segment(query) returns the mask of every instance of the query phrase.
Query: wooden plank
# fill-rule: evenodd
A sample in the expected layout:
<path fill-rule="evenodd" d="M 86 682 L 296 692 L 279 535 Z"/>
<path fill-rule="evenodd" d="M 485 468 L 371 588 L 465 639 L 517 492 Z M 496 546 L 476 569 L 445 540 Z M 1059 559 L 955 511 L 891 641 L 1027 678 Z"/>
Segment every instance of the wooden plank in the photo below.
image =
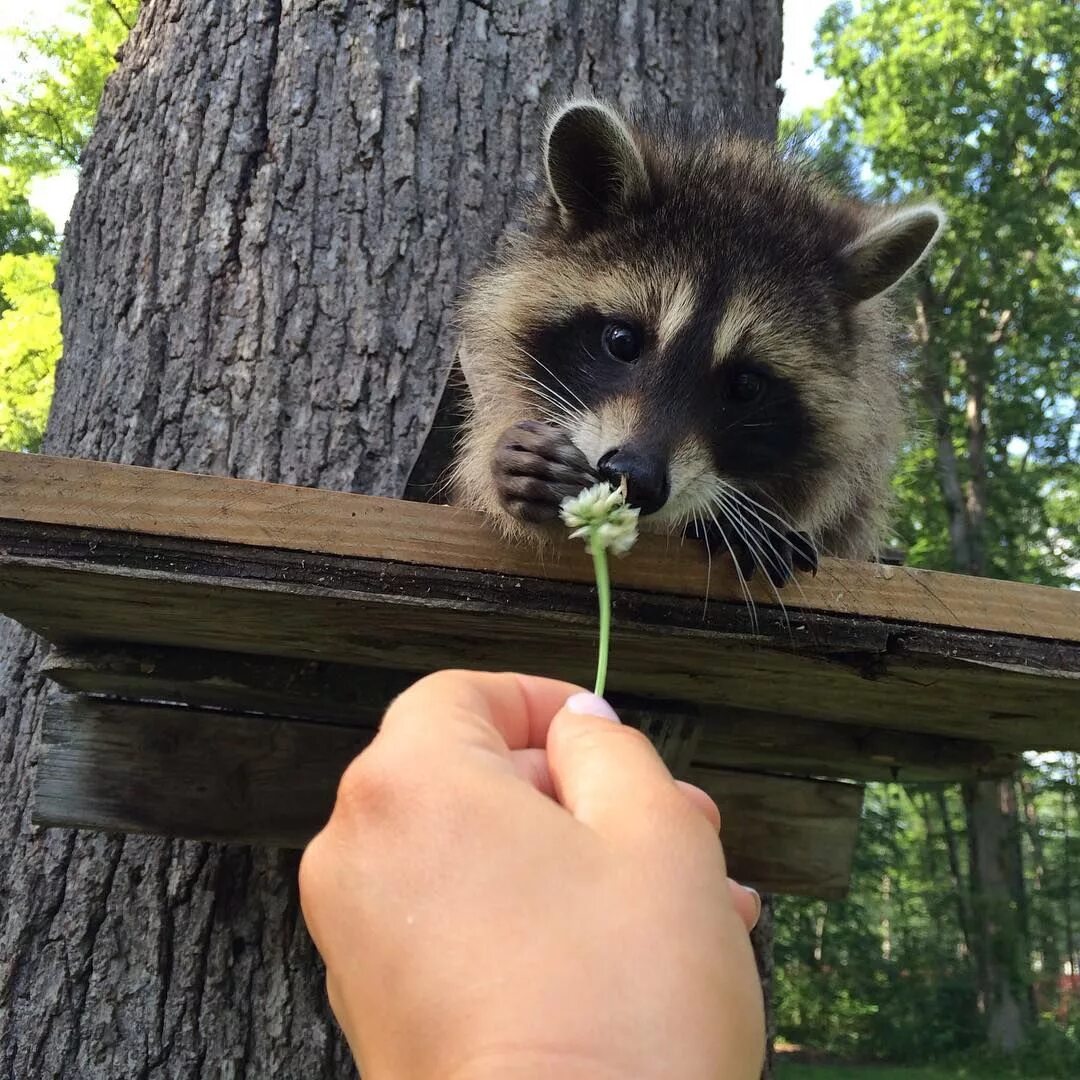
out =
<path fill-rule="evenodd" d="M 164 706 L 127 705 L 66 696 L 47 705 L 35 791 L 34 820 L 38 823 L 282 847 L 302 847 L 324 822 L 332 806 L 337 780 L 350 760 L 371 740 L 371 729 L 235 716 Z"/>
<path fill-rule="evenodd" d="M 42 825 L 83 827 L 285 847 L 301 847 L 327 819 L 341 772 L 371 734 L 356 728 L 208 712 L 165 706 L 128 705 L 68 696 L 49 704 L 44 729 L 33 820 Z M 827 897 L 841 897 L 847 888 L 862 791 L 853 785 L 711 770 L 692 770 L 688 775 L 710 791 L 725 817 L 725 846 L 731 873 L 763 890 Z"/>
<path fill-rule="evenodd" d="M 590 582 L 593 570 L 579 543 L 567 544 L 541 562 L 533 551 L 501 543 L 479 515 L 459 509 L 320 490 L 36 455 L 0 453 L 0 516 L 28 523 L 43 523 L 354 556 L 368 559 L 492 572 L 561 581 Z M 906 568 L 825 560 L 816 579 L 801 577 L 784 602 L 804 609 L 1080 642 L 1080 593 Z M 632 556 L 616 563 L 614 577 L 623 588 L 695 597 L 706 592 L 706 565 L 698 547 L 663 537 L 644 537 Z M 722 559 L 712 573 L 710 595 L 717 600 L 740 600 L 738 582 Z M 756 602 L 766 606 L 776 603 L 766 584 L 755 584 Z"/>
<path fill-rule="evenodd" d="M 841 898 L 848 889 L 864 789 L 860 785 L 762 776 L 719 769 L 691 768 L 683 777 L 707 791 L 715 799 L 723 817 L 722 834 L 730 874 L 761 891 Z M 781 850 L 785 858 L 776 859 Z"/>
<path fill-rule="evenodd" d="M 405 567 L 389 571 L 386 564 L 330 566 L 327 560 L 278 552 L 268 565 L 192 556 L 176 549 L 156 553 L 169 570 L 133 568 L 130 554 L 91 540 L 63 559 L 6 557 L 0 561 L 0 607 L 53 642 L 124 641 L 178 647 L 207 648 L 414 671 L 457 665 L 531 670 L 589 684 L 594 661 L 595 620 L 591 590 L 576 585 L 532 595 L 519 579 Z M 935 658 L 917 650 L 892 653 L 893 633 L 868 619 L 862 649 L 830 649 L 831 634 L 846 641 L 848 630 L 806 620 L 791 625 L 791 647 L 766 649 L 709 628 L 724 617 L 713 606 L 703 623 L 699 605 L 675 598 L 658 609 L 653 596 L 621 593 L 617 598 L 611 681 L 613 691 L 680 712 L 699 710 L 709 723 L 716 723 L 716 706 L 725 705 L 816 720 L 972 739 L 1014 749 L 1080 749 L 1080 680 L 1054 677 L 1058 666 L 1080 671 L 1080 648 L 1053 644 L 1053 671 L 1036 664 L 1027 674 Z M 1025 647 L 1041 657 L 1049 651 L 1043 643 L 1012 638 L 1005 644 L 1019 656 Z M 822 650 L 798 643 L 821 634 Z M 1000 651 L 997 637 L 979 647 Z M 903 630 L 918 645 L 917 631 Z"/>
<path fill-rule="evenodd" d="M 801 776 L 838 777 L 864 781 L 894 781 L 906 783 L 937 783 L 1009 775 L 1021 764 L 1018 753 L 984 741 L 823 721 L 727 706 L 718 710 L 715 722 L 705 724 L 694 754 L 694 764 L 764 771 L 781 771 Z"/>
<path fill-rule="evenodd" d="M 334 721 L 346 725 L 375 727 L 386 703 L 422 673 L 198 649 L 179 649 L 109 643 L 52 649 L 41 668 L 43 674 L 70 691 L 144 702 L 170 702 L 272 716 Z M 795 716 L 718 705 L 705 720 L 700 709 L 690 716 L 642 707 L 642 699 L 616 692 L 610 695 L 624 721 L 646 730 L 674 772 L 681 772 L 691 764 L 828 777 L 911 782 L 957 781 L 982 776 L 1006 775 L 1015 770 L 1017 756 L 979 740 L 967 740 L 803 719 Z"/>
<path fill-rule="evenodd" d="M 344 725 L 375 728 L 388 702 L 423 673 L 416 672 L 200 649 L 179 649 L 111 643 L 53 648 L 42 664 L 41 673 L 69 691 L 133 701 L 172 703 L 312 721 L 334 721 Z"/>

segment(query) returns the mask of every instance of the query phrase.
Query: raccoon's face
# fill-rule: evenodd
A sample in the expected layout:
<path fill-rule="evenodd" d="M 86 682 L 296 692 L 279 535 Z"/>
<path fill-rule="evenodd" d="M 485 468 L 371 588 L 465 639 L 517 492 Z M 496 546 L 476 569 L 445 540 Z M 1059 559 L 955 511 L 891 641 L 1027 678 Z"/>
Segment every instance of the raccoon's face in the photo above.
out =
<path fill-rule="evenodd" d="M 534 398 L 541 415 L 565 428 L 603 478 L 627 481 L 630 501 L 661 526 L 736 522 L 746 512 L 798 524 L 839 458 L 860 452 L 860 445 L 873 436 L 875 403 L 867 399 L 857 309 L 890 288 L 920 259 L 940 226 L 940 213 L 928 206 L 867 218 L 867 211 L 830 197 L 764 147 L 736 139 L 705 144 L 662 142 L 632 130 L 615 112 L 597 102 L 577 102 L 557 113 L 549 127 L 544 153 L 550 194 L 546 224 L 525 257 L 504 270 L 519 382 Z"/>

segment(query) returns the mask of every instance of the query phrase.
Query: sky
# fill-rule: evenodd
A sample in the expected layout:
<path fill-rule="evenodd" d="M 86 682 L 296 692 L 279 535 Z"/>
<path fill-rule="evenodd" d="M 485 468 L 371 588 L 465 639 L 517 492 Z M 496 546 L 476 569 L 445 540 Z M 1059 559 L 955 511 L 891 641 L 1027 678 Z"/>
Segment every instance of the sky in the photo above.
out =
<path fill-rule="evenodd" d="M 836 81 L 826 79 L 820 71 L 814 70 L 813 47 L 816 25 L 832 0 L 784 0 L 783 33 L 783 62 L 780 82 L 786 92 L 781 111 L 782 116 L 798 116 L 805 108 L 820 106 L 832 93 L 836 86 Z"/>
<path fill-rule="evenodd" d="M 782 116 L 798 115 L 806 108 L 821 105 L 831 92 L 833 86 L 819 72 L 813 71 L 812 43 L 816 24 L 831 0 L 785 0 L 783 25 L 784 53 L 781 81 L 786 93 L 782 108 Z M 21 65 L 15 44 L 3 37 L 3 30 L 12 27 L 41 28 L 60 25 L 73 26 L 72 16 L 66 12 L 71 0 L 8 0 L 0 0 L 0 89 L 6 84 L 11 74 L 17 79 Z M 33 184 L 30 194 L 32 204 L 52 219 L 58 230 L 64 226 L 77 186 L 77 177 L 73 170 L 37 181 Z"/>

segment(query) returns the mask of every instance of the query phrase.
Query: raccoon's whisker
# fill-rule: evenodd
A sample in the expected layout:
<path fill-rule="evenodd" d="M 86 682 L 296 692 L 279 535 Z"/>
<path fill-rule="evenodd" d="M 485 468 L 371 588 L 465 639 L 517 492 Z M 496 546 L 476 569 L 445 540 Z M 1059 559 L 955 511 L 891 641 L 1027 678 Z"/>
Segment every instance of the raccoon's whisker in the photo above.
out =
<path fill-rule="evenodd" d="M 515 374 L 514 381 L 524 378 L 530 385 L 519 384 L 522 388 L 541 397 L 564 412 L 569 416 L 576 419 L 584 419 L 584 413 L 546 384 L 530 375 L 524 372 Z"/>
<path fill-rule="evenodd" d="M 702 617 L 703 622 L 706 620 L 711 589 L 712 557 L 711 548 L 707 543 L 705 544 L 707 559 L 707 571 L 706 588 L 704 598 Z M 693 510 L 693 519 L 703 537 L 706 532 L 703 522 L 700 519 L 697 510 Z M 690 512 L 687 513 L 687 525 L 689 522 Z"/>
<path fill-rule="evenodd" d="M 454 486 L 458 478 L 455 470 L 450 469 L 440 478 L 434 486 L 433 497 L 433 502 L 441 499 L 448 494 Z"/>
<path fill-rule="evenodd" d="M 782 613 L 783 620 L 790 635 L 791 626 L 787 611 L 777 587 L 772 581 L 765 563 L 765 553 L 759 542 L 755 539 L 756 531 L 748 528 L 746 522 L 737 506 L 733 507 L 734 513 L 738 518 L 738 524 L 733 520 L 731 515 L 726 508 L 730 506 L 721 495 L 717 505 L 732 522 L 733 526 L 739 531 L 748 545 L 752 556 L 763 574 L 766 578 L 775 596 Z M 782 563 L 774 563 L 778 567 L 782 567 Z"/>
<path fill-rule="evenodd" d="M 753 529 L 763 542 L 768 544 L 770 549 L 775 557 L 775 565 L 782 568 L 784 564 L 776 545 L 769 538 L 763 529 L 768 529 L 778 539 L 785 543 L 791 543 L 786 534 L 776 527 L 770 524 L 754 509 L 744 503 L 739 505 L 740 519 Z M 797 577 L 793 574 L 791 578 L 804 603 L 808 603 L 806 591 Z"/>
<path fill-rule="evenodd" d="M 733 500 L 736 506 L 740 521 L 750 528 L 771 553 L 770 562 L 780 570 L 785 570 L 786 566 L 775 544 L 768 536 L 764 530 L 769 529 L 781 542 L 790 543 L 786 535 L 767 522 L 751 507 Z M 798 590 L 801 598 L 806 603 L 807 599 L 805 592 L 797 576 L 793 572 L 790 579 Z"/>
<path fill-rule="evenodd" d="M 565 397 L 558 389 L 539 379 L 529 372 L 519 368 L 513 373 L 515 377 L 526 379 L 542 387 L 547 391 L 557 397 L 569 407 L 578 408 L 586 408 L 585 404 L 575 392 L 553 371 L 536 356 L 520 346 L 513 346 L 520 357 L 528 361 L 549 375 L 561 389 L 566 391 L 570 398 Z"/>
<path fill-rule="evenodd" d="M 592 365 L 594 370 L 599 364 L 599 362 L 594 354 L 589 350 L 587 346 L 582 345 L 582 349 Z M 586 373 L 595 381 L 595 377 L 592 370 L 586 369 Z"/>
<path fill-rule="evenodd" d="M 781 539 L 786 539 L 786 532 L 800 532 L 793 522 L 763 504 L 741 489 L 719 478 L 717 482 L 730 494 L 734 496 L 741 504 L 755 507 L 779 523 L 780 529 L 772 525 L 767 526 Z M 812 548 L 815 555 L 819 554 L 816 543 L 807 534 L 801 533 L 805 538 Z M 766 524 L 763 518 L 761 524 Z"/>
<path fill-rule="evenodd" d="M 754 498 L 745 490 L 728 483 L 727 488 L 736 493 L 743 499 L 766 513 L 786 528 L 793 529 L 796 527 L 776 509 L 768 506 Z M 776 506 L 775 500 L 763 492 L 758 491 L 761 496 L 770 500 Z"/>
<path fill-rule="evenodd" d="M 739 489 L 722 481 L 718 482 L 728 498 L 732 500 L 741 512 L 745 511 L 748 517 L 755 521 L 764 529 L 772 533 L 782 542 L 790 543 L 789 534 L 798 531 L 793 524 L 774 512 L 758 503 Z M 759 510 L 763 511 L 780 522 L 783 528 L 778 528 L 763 517 Z M 768 538 L 763 532 L 761 537 L 768 542 Z M 769 541 L 769 546 L 775 551 L 774 545 Z M 810 539 L 810 545 L 817 551 Z"/>
<path fill-rule="evenodd" d="M 584 419 L 567 412 L 564 406 L 552 401 L 528 387 L 522 387 L 533 396 L 531 407 L 539 418 L 547 421 L 560 428 L 566 428 L 570 421 L 574 421 L 580 424 L 586 423 Z"/>
<path fill-rule="evenodd" d="M 557 427 L 563 428 L 569 418 L 563 409 L 550 403 L 541 395 L 536 394 L 536 399 L 531 405 L 532 409 L 539 418 L 553 424 Z M 532 393 L 531 388 L 523 387 L 527 392 Z"/>
<path fill-rule="evenodd" d="M 740 493 L 742 500 L 741 505 L 766 528 L 772 532 L 780 541 L 791 544 L 791 533 L 796 534 L 802 543 L 809 546 L 815 564 L 819 561 L 821 553 L 815 541 L 808 533 L 800 531 L 790 522 L 775 514 L 771 515 L 783 524 L 784 529 L 779 529 L 764 519 L 758 511 L 752 508 L 757 504 L 744 493 Z M 805 593 L 798 578 L 794 578 L 801 595 L 805 601 Z M 762 507 L 765 512 L 769 512 L 766 508 Z"/>
<path fill-rule="evenodd" d="M 793 524 L 779 515 L 758 503 L 739 489 L 731 485 L 725 485 L 722 489 L 727 496 L 781 540 L 787 540 L 789 533 L 798 531 Z M 783 528 L 779 528 L 762 517 L 760 510 L 768 514 L 781 524 Z"/>
<path fill-rule="evenodd" d="M 549 367 L 536 357 L 523 350 L 522 351 L 525 355 L 546 372 L 563 388 L 570 397 L 576 401 L 581 408 L 587 410 L 588 406 L 572 388 L 559 376 Z"/>
<path fill-rule="evenodd" d="M 705 508 L 725 543 L 732 560 L 750 616 L 752 632 L 756 635 L 760 634 L 755 602 L 747 582 L 742 572 L 732 546 L 711 505 L 707 505 Z"/>
<path fill-rule="evenodd" d="M 771 426 L 776 422 L 771 422 L 766 425 L 745 424 L 746 418 L 756 416 L 769 407 L 781 406 L 799 400 L 795 395 L 782 398 L 772 398 L 762 403 L 749 411 L 742 414 L 720 429 L 720 434 L 736 427 Z"/>

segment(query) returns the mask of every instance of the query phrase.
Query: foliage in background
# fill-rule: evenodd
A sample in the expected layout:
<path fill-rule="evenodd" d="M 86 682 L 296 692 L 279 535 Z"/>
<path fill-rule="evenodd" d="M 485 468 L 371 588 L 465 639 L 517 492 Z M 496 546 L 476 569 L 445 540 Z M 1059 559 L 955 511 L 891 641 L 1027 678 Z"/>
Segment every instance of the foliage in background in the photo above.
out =
<path fill-rule="evenodd" d="M 52 392 L 53 375 L 61 352 L 60 312 L 53 284 L 59 239 L 51 222 L 30 205 L 29 194 L 33 181 L 76 166 L 92 126 L 106 78 L 116 64 L 116 54 L 134 22 L 138 0 L 75 0 L 70 10 L 84 21 L 84 30 L 11 31 L 17 41 L 24 74 L 20 80 L 5 78 L 0 91 L 0 449 L 36 450 L 40 445 Z"/>
<path fill-rule="evenodd" d="M 6 253 L 0 256 L 0 286 L 4 307 L 0 315 L 0 421 L 0 449 L 38 450 L 53 390 L 53 374 L 61 353 L 59 301 L 54 285 L 55 265 L 51 255 L 37 253 L 23 254 Z"/>
<path fill-rule="evenodd" d="M 1080 557 L 1077 493 L 1080 485 L 1080 377 L 1077 306 L 1080 301 L 1080 158 L 1075 120 L 1080 113 L 1080 85 L 1072 65 L 1080 31 L 1080 6 L 1049 0 L 1007 5 L 988 0 L 867 0 L 856 15 L 850 3 L 833 4 L 818 27 L 817 60 L 840 87 L 823 112 L 832 144 L 844 147 L 867 172 L 876 191 L 891 197 L 929 197 L 941 202 L 950 223 L 908 306 L 918 348 L 913 378 L 921 439 L 906 456 L 898 480 L 900 540 L 915 565 L 1058 585 L 1068 583 Z"/>
<path fill-rule="evenodd" d="M 932 259 L 898 299 L 912 329 L 915 432 L 897 477 L 898 538 L 912 564 L 1056 585 L 1076 585 L 1080 555 L 1080 358 L 1078 354 L 1080 144 L 1074 124 L 1080 108 L 1074 53 L 1080 38 L 1080 7 L 1054 2 L 1007 6 L 985 0 L 868 0 L 833 4 L 819 25 L 818 61 L 839 88 L 820 116 L 803 119 L 817 128 L 813 152 L 827 173 L 885 199 L 934 198 L 951 219 Z M 986 1053 L 985 976 L 975 958 L 1004 940 L 991 938 L 979 885 L 970 880 L 969 818 L 958 790 L 869 787 L 850 898 L 833 905 L 783 898 L 776 913 L 779 1032 L 793 1041 L 863 1060 L 931 1061 Z M 1023 859 L 1008 913 L 1018 967 L 999 961 L 999 975 L 1020 980 L 1019 999 L 1034 999 L 1041 1018 L 1014 1067 L 1021 1076 L 1080 1076 L 1080 885 L 1074 868 L 1080 818 L 1075 759 L 1066 755 L 1041 758 L 1020 775 L 990 786 L 1019 807 L 1008 842 Z M 974 1075 L 997 1075 L 992 1066 L 977 1060 Z"/>
<path fill-rule="evenodd" d="M 985 1033 L 977 1011 L 973 960 L 969 942 L 971 916 L 963 806 L 955 788 L 874 784 L 868 786 L 849 897 L 841 901 L 809 901 L 793 897 L 777 897 L 775 963 L 778 1032 L 785 1040 L 856 1060 L 902 1062 L 948 1061 L 960 1055 L 970 1067 L 973 1055 L 983 1052 Z M 1025 1077 L 1080 1076 L 1080 981 L 1059 975 L 1066 965 L 1075 972 L 1080 961 L 1080 884 L 1075 868 L 1080 847 L 1080 793 L 1077 788 L 1075 755 L 1029 767 L 1019 779 L 1024 816 L 1022 842 L 1031 882 L 1027 915 L 1034 944 L 1031 973 L 1043 1022 L 1021 1057 Z M 995 1064 L 987 1060 L 978 1075 L 996 1075 Z"/>

